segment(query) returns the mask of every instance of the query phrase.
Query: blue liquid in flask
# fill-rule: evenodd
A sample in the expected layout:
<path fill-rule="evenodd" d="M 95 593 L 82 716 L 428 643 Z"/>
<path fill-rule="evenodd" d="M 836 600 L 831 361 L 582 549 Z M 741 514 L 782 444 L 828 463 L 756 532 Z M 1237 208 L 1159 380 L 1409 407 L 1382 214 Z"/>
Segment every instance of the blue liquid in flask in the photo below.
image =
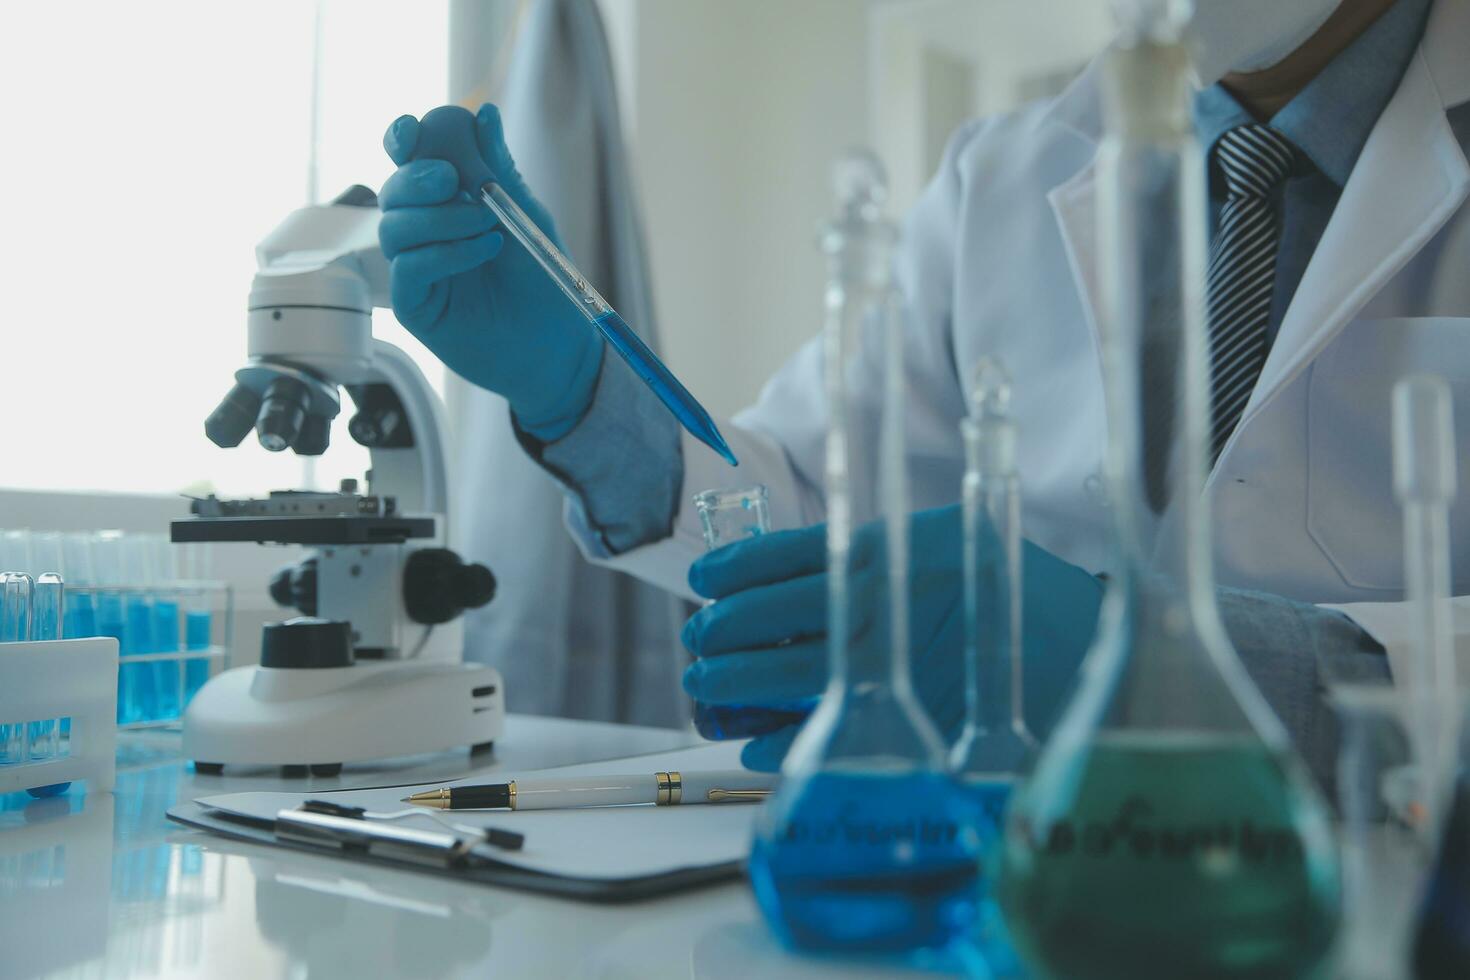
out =
<path fill-rule="evenodd" d="M 1005 812 L 1015 784 L 1015 777 L 999 776 L 995 778 L 960 779 L 959 783 L 975 808 L 974 820 L 981 838 L 984 851 L 982 880 L 978 896 L 978 909 L 970 941 L 985 963 L 991 976 L 997 980 L 1026 977 L 1027 973 L 1013 943 L 1002 912 L 991 890 L 993 871 L 1000 864 Z"/>
<path fill-rule="evenodd" d="M 822 771 L 810 776 L 798 790 L 767 803 L 780 809 L 766 816 L 770 830 L 757 836 L 750 860 L 751 884 L 767 918 L 786 943 L 803 948 L 850 952 L 898 953 L 943 948 L 966 937 L 976 918 L 982 845 L 970 817 L 971 805 L 953 781 L 940 772 L 918 771 L 895 775 Z"/>

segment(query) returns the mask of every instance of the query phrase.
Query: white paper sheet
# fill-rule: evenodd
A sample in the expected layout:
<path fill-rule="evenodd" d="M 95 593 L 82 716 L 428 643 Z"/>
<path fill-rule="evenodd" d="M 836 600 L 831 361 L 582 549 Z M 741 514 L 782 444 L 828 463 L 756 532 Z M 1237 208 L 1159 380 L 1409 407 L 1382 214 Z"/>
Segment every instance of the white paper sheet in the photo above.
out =
<path fill-rule="evenodd" d="M 748 855 L 753 823 L 759 804 L 688 805 L 665 807 L 649 805 L 532 811 L 443 811 L 454 822 L 514 830 L 527 835 L 524 850 L 495 853 L 505 863 L 547 874 L 586 879 L 619 880 L 744 860 Z M 448 783 L 327 793 L 248 792 L 197 798 L 202 806 L 260 819 L 273 819 L 281 809 L 294 808 L 306 799 L 321 798 L 374 811 L 399 811 L 408 806 L 400 801 L 414 791 L 448 785 L 491 781 L 482 775 Z M 522 772 L 496 772 L 491 778 L 496 782 L 545 774 L 568 777 L 611 773 L 739 769 L 740 742 L 716 744 L 633 758 Z M 437 829 L 435 822 L 424 820 L 398 821 L 409 826 Z"/>

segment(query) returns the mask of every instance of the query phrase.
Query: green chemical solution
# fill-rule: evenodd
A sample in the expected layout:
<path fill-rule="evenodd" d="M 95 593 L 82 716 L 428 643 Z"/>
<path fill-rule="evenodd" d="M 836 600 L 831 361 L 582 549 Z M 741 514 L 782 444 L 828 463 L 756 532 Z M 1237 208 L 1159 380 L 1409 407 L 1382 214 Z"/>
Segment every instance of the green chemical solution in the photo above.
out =
<path fill-rule="evenodd" d="M 1331 831 L 1308 786 L 1255 736 L 1176 732 L 1101 734 L 1080 753 L 1069 770 L 1024 791 L 1007 824 L 998 891 L 1012 935 L 1027 962 L 1043 977 L 1133 980 L 1147 977 L 1236 980 L 1306 978 L 1323 975 L 1339 912 L 1337 868 Z M 1044 826 L 1037 815 L 1051 812 L 1058 816 Z"/>

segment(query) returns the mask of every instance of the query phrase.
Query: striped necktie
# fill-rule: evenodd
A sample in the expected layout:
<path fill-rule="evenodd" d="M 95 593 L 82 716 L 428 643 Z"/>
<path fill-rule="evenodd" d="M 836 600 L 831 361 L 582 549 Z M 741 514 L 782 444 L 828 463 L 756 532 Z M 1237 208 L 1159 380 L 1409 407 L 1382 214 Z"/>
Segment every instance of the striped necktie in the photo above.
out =
<path fill-rule="evenodd" d="M 1269 197 L 1291 170 L 1296 151 L 1284 137 L 1266 125 L 1250 124 L 1229 130 L 1217 141 L 1214 156 L 1225 179 L 1227 195 L 1211 251 L 1208 279 L 1212 400 L 1211 461 L 1216 460 L 1239 421 L 1260 374 L 1269 349 L 1268 334 L 1274 289 L 1279 230 Z"/>

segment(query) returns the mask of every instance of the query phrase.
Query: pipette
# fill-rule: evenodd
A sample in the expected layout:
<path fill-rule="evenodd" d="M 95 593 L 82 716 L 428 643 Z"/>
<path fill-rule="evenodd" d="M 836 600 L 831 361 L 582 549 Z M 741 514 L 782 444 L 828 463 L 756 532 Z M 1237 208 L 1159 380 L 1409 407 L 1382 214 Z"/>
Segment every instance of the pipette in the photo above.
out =
<path fill-rule="evenodd" d="M 460 106 L 444 106 L 432 110 L 423 116 L 414 159 L 442 159 L 454 165 L 464 190 L 484 203 L 497 217 L 503 226 L 532 256 L 581 313 L 694 437 L 701 440 L 735 467 L 739 463 L 705 409 L 535 223 L 525 213 L 506 192 L 479 154 L 473 114 Z"/>
<path fill-rule="evenodd" d="M 1414 656 L 1407 680 L 1414 717 L 1413 739 L 1421 772 L 1427 820 L 1422 829 L 1435 839 L 1452 773 L 1458 730 L 1457 681 L 1450 622 L 1449 510 L 1456 494 L 1457 464 L 1450 389 L 1442 378 L 1422 374 L 1399 380 L 1393 391 L 1393 436 L 1394 490 L 1404 510 L 1406 590 L 1415 625 Z"/>

